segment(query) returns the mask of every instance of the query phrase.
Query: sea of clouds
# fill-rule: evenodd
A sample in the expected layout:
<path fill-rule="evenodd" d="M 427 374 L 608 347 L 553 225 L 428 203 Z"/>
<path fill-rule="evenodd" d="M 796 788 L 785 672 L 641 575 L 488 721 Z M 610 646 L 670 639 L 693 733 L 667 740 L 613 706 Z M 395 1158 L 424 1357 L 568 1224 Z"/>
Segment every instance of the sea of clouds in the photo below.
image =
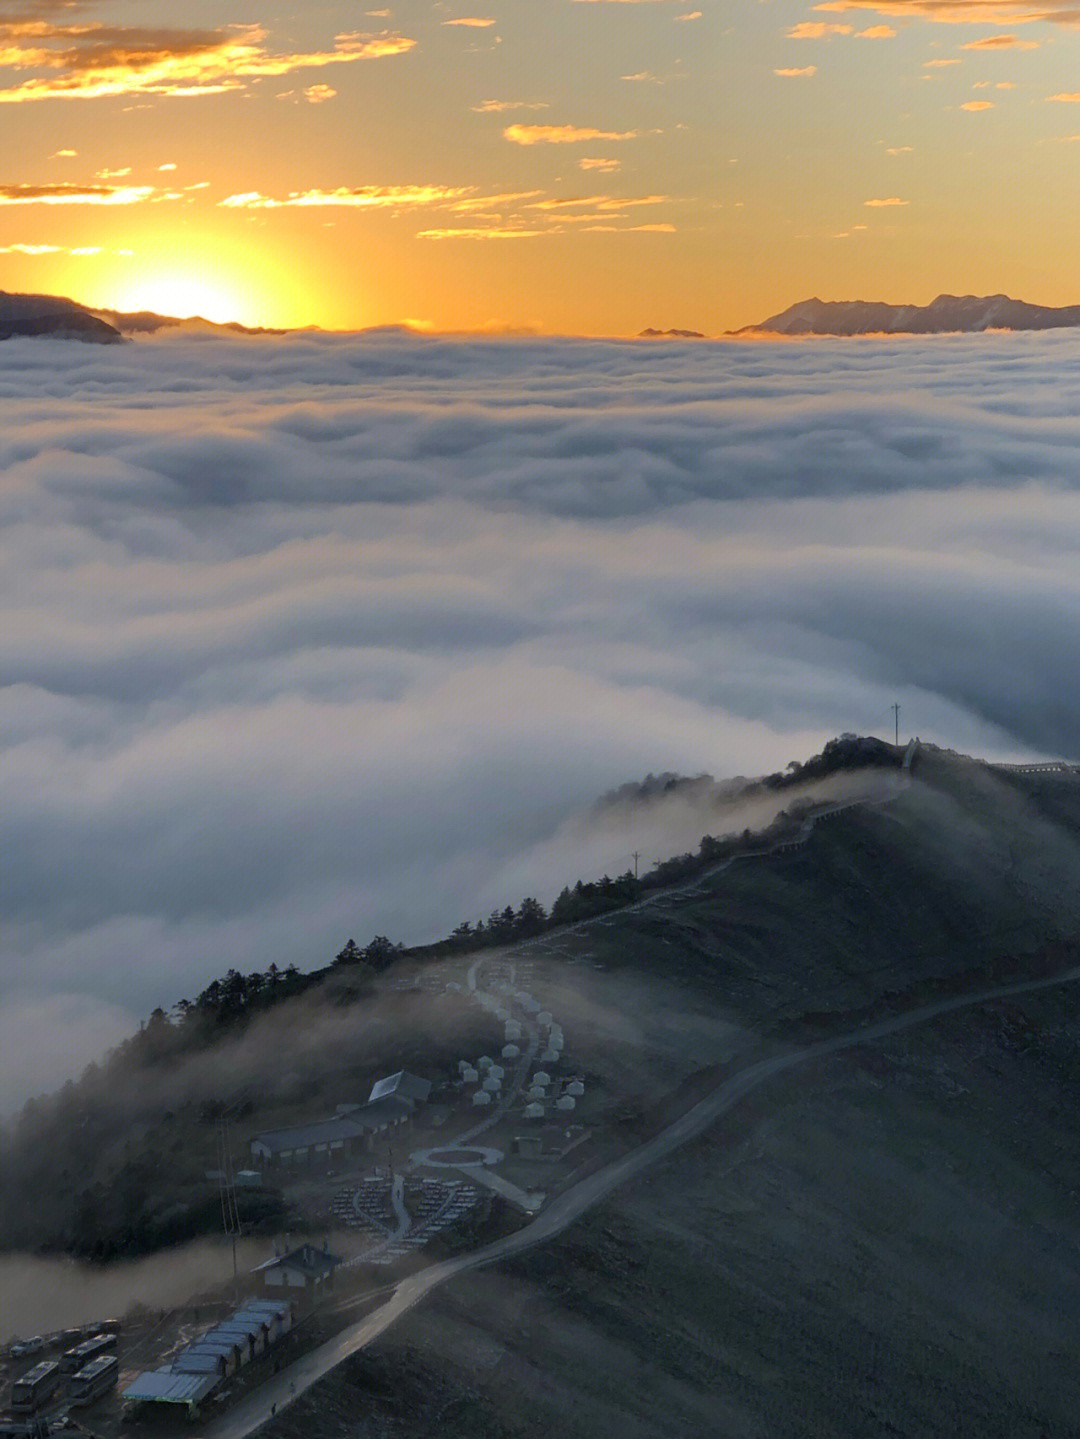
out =
<path fill-rule="evenodd" d="M 169 335 L 112 348 L 30 339 L 0 345 L 0 795 L 0 1093 L 52 1086 L 160 1003 L 167 1007 L 228 968 L 325 964 L 349 935 L 419 941 L 534 892 L 546 901 L 579 875 L 659 858 L 656 827 L 592 830 L 583 814 L 602 792 L 650 771 L 752 775 L 807 756 L 844 729 L 890 735 L 895 700 L 904 732 L 991 757 L 1080 753 L 1080 623 L 1080 338 L 1071 333 L 803 343 L 653 343 L 451 338 L 372 332 L 259 338 Z M 673 849 L 695 845 L 711 816 L 686 810 L 663 833 Z"/>

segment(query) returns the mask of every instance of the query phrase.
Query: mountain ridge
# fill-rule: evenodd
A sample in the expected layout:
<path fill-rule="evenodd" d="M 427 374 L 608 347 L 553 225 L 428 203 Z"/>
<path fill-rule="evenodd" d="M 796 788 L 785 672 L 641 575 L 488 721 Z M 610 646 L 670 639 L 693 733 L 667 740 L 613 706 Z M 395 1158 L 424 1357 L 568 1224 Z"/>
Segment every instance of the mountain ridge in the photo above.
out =
<path fill-rule="evenodd" d="M 927 306 L 858 300 L 824 301 L 816 296 L 799 302 L 757 324 L 745 326 L 728 334 L 739 336 L 753 334 L 850 336 L 876 334 L 980 333 L 992 329 L 1025 331 L 1080 327 L 1080 305 L 1053 308 L 1035 305 L 1002 294 L 958 296 L 942 293 Z"/>

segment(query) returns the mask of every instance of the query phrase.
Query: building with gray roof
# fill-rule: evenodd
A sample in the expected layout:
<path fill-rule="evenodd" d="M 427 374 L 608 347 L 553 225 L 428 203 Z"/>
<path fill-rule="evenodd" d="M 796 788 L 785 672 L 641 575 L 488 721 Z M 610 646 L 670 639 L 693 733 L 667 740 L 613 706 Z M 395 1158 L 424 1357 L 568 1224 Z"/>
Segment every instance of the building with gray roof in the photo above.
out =
<path fill-rule="evenodd" d="M 391 1096 L 407 1099 L 419 1104 L 427 1103 L 432 1087 L 432 1082 L 403 1071 L 376 1081 L 369 1096 L 369 1105 L 378 1100 Z"/>

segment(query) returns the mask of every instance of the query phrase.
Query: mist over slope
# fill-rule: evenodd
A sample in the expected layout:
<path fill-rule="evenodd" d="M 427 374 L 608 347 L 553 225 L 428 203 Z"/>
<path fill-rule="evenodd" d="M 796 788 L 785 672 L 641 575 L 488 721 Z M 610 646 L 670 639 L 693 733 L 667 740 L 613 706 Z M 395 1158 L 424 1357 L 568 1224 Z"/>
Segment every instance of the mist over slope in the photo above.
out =
<path fill-rule="evenodd" d="M 835 346 L 454 339 L 393 335 L 198 338 L 173 333 L 102 349 L 14 339 L 0 353 L 0 552 L 3 592 L 0 845 L 0 1041 L 26 1072 L 5 1076 L 19 1093 L 51 1086 L 63 1056 L 43 1035 L 62 1027 L 66 1061 L 75 1071 L 113 1034 L 229 967 L 324 963 L 350 933 L 418 940 L 532 892 L 544 899 L 595 864 L 619 873 L 651 842 L 631 815 L 601 843 L 580 816 L 604 791 L 652 770 L 723 776 L 781 768 L 840 731 L 883 732 L 899 699 L 903 728 L 979 754 L 1076 753 L 1080 709 L 1071 657 L 1078 616 L 1077 344 L 1070 334 Z"/>

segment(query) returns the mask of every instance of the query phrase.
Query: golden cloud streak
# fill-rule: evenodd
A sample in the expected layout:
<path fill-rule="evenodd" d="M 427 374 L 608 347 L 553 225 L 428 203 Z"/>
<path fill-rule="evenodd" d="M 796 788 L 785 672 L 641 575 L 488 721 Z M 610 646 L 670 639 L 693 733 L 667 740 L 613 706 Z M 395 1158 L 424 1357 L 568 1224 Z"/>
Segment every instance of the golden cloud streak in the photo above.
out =
<path fill-rule="evenodd" d="M 567 125 L 512 125 L 503 130 L 504 138 L 520 145 L 577 143 L 590 140 L 621 141 L 637 138 L 639 131 L 616 132 L 604 131 L 592 128 Z"/>
<path fill-rule="evenodd" d="M 0 186 L 0 206 L 40 204 L 51 205 L 86 205 L 117 206 L 130 205 L 151 199 L 156 193 L 153 186 L 130 187 L 82 186 L 70 185 L 28 185 Z"/>
<path fill-rule="evenodd" d="M 220 206 L 228 208 L 263 209 L 336 207 L 369 209 L 433 205 L 469 195 L 472 187 L 422 186 L 369 186 L 353 188 L 342 187 L 332 191 L 314 190 L 292 193 L 282 200 L 252 192 L 234 194 L 219 202 Z"/>
<path fill-rule="evenodd" d="M 100 45 L 62 50 L 16 46 L 0 49 L 0 65 L 21 69 L 53 69 L 61 73 L 30 79 L 17 86 L 0 91 L 0 103 L 15 103 L 54 98 L 89 99 L 131 94 L 160 94 L 178 97 L 190 97 L 243 89 L 247 79 L 285 75 L 295 71 L 402 54 L 415 47 L 416 41 L 394 33 L 337 35 L 333 51 L 276 55 L 264 49 L 265 31 L 257 25 L 235 27 L 234 34 L 162 33 L 156 46 L 145 42 L 146 32 L 117 31 L 118 41 L 104 49 Z M 52 27 L 52 38 L 78 38 L 79 27 Z M 124 34 L 131 34 L 131 43 L 123 44 Z M 84 31 L 99 36 L 100 28 Z"/>
<path fill-rule="evenodd" d="M 817 12 L 843 13 L 855 10 L 871 11 L 879 14 L 907 18 L 917 17 L 939 23 L 964 24 L 1006 23 L 1012 25 L 1045 22 L 1071 26 L 1080 25 L 1080 11 L 1072 0 L 1057 0 L 1051 5 L 1033 9 L 1023 0 L 823 0 L 812 8 Z"/>
<path fill-rule="evenodd" d="M 550 233 L 550 231 L 521 229 L 468 227 L 469 228 L 454 228 L 432 229 L 417 232 L 417 238 L 434 240 L 457 239 L 490 240 L 531 238 Z"/>

